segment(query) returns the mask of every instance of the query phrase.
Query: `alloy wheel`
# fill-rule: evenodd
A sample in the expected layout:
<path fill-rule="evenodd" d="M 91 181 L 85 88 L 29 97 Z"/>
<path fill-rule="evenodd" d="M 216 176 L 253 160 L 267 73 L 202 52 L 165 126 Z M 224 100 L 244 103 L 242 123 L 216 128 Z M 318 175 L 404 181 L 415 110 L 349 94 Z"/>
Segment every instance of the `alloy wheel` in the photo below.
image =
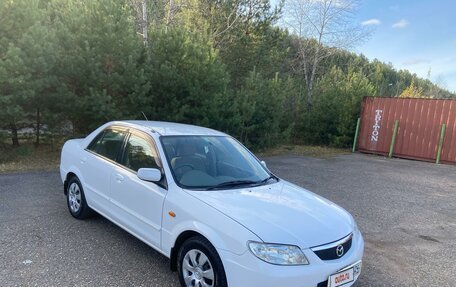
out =
<path fill-rule="evenodd" d="M 79 211 L 81 207 L 81 192 L 78 184 L 74 182 L 70 185 L 68 192 L 68 199 L 71 211 L 74 213 L 80 212 Z"/>
<path fill-rule="evenodd" d="M 210 261 L 208 257 L 201 251 L 197 249 L 192 249 L 187 252 L 184 257 L 182 265 L 183 278 L 187 287 L 213 287 L 215 282 L 214 277 L 214 271 Z"/>

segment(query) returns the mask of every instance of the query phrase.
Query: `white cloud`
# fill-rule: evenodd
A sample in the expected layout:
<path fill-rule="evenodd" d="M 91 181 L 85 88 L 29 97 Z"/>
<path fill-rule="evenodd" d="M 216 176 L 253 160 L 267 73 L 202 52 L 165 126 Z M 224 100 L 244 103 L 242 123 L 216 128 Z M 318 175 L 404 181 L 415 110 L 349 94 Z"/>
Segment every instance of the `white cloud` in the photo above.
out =
<path fill-rule="evenodd" d="M 397 28 L 401 29 L 406 27 L 410 24 L 409 23 L 407 20 L 403 19 L 401 19 L 401 20 L 397 22 L 392 25 L 392 28 Z"/>
<path fill-rule="evenodd" d="M 430 63 L 430 60 L 426 59 L 418 58 L 413 58 L 409 59 L 404 62 L 403 63 L 404 66 L 412 66 L 422 64 L 426 64 Z"/>
<path fill-rule="evenodd" d="M 374 19 L 370 19 L 362 22 L 361 25 L 364 26 L 379 25 L 381 24 L 381 21 L 378 19 L 372 18 Z"/>

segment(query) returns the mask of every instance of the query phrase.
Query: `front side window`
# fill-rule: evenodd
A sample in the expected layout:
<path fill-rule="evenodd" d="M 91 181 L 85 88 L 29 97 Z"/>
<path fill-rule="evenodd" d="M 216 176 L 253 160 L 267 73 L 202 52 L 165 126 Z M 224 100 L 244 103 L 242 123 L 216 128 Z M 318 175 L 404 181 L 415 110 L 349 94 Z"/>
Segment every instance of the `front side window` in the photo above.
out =
<path fill-rule="evenodd" d="M 127 142 L 125 149 L 124 155 L 122 159 L 121 164 L 130 169 L 136 172 L 141 168 L 160 168 L 159 160 L 157 154 L 156 150 L 154 146 L 151 141 L 146 138 L 133 134 L 132 133 Z"/>
<path fill-rule="evenodd" d="M 233 188 L 242 185 L 249 185 L 251 186 L 266 183 L 269 179 L 277 180 L 258 161 L 251 153 L 234 139 L 227 136 L 163 136 L 160 137 L 170 168 L 177 183 L 184 188 L 193 189 L 206 189 L 210 190 L 220 188 Z"/>
<path fill-rule="evenodd" d="M 94 140 L 89 146 L 88 149 L 111 160 L 115 161 L 116 160 L 120 150 L 125 137 L 125 131 L 115 130 L 105 130 L 98 136 Z"/>

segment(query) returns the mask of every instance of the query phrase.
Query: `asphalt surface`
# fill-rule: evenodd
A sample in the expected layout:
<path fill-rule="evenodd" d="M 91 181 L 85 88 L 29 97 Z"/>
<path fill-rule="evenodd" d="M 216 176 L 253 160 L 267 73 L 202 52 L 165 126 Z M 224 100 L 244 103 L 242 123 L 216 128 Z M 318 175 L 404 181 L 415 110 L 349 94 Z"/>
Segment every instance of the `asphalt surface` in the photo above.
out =
<path fill-rule="evenodd" d="M 379 157 L 356 154 L 323 159 L 295 156 L 279 156 L 266 159 L 268 165 L 277 175 L 326 197 L 347 209 L 356 219 L 366 241 L 366 245 L 362 276 L 355 286 L 456 286 L 456 167 L 396 159 L 389 160 Z M 31 173 L 13 173 L 0 175 L 0 286 L 178 286 L 177 274 L 170 271 L 168 259 L 100 216 L 84 221 L 75 220 L 68 213 L 61 183 L 57 172 L 35 172 Z"/>

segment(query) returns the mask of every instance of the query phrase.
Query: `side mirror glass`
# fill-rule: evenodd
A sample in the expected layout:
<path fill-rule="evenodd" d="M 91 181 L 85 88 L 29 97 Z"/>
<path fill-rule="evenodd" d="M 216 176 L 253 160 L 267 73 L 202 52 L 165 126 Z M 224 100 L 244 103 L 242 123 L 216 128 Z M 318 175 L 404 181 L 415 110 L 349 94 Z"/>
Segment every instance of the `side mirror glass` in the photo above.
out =
<path fill-rule="evenodd" d="M 137 173 L 138 178 L 145 181 L 157 182 L 161 180 L 162 176 L 161 172 L 159 169 L 153 168 L 140 168 Z"/>
<path fill-rule="evenodd" d="M 263 165 L 263 167 L 267 168 L 266 162 L 264 161 L 259 162 Z"/>

